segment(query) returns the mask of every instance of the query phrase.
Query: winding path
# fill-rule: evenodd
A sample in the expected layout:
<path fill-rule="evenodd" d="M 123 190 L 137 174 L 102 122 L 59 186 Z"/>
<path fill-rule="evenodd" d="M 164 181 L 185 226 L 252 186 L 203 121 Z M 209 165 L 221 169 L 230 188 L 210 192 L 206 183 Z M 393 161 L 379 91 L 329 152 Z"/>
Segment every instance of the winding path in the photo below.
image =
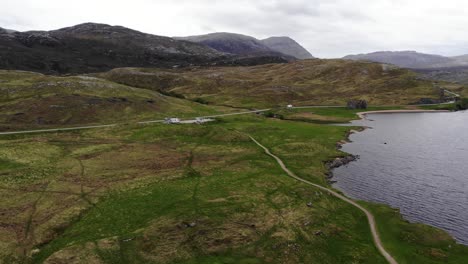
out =
<path fill-rule="evenodd" d="M 251 136 L 249 135 L 250 139 L 263 149 L 265 153 L 274 158 L 283 170 L 291 177 L 299 181 L 315 187 L 327 192 L 336 197 L 350 204 L 364 212 L 367 217 L 372 235 L 373 239 L 375 245 L 379 251 L 385 258 L 390 264 L 398 264 L 396 260 L 387 252 L 383 246 L 379 235 L 376 227 L 376 223 L 373 215 L 366 209 L 352 200 L 332 190 L 301 178 L 287 168 L 281 159 L 270 152 L 269 149 L 264 146 L 256 140 Z"/>

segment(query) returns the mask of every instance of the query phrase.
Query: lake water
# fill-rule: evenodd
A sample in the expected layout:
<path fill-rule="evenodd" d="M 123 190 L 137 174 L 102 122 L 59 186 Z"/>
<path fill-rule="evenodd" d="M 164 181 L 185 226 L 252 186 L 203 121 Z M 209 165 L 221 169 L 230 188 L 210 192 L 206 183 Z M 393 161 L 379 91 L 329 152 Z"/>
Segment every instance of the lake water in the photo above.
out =
<path fill-rule="evenodd" d="M 352 134 L 350 138 L 352 142 L 343 146 L 343 151 L 360 156 L 359 160 L 334 170 L 335 187 L 341 190 L 349 196 L 358 199 L 387 204 L 395 208 L 399 208 L 404 217 L 409 221 L 425 223 L 446 230 L 456 238 L 459 243 L 468 244 L 468 111 L 451 113 L 418 113 L 374 114 L 368 115 L 366 120 L 354 121 L 354 125 L 373 127 L 362 132 Z"/>

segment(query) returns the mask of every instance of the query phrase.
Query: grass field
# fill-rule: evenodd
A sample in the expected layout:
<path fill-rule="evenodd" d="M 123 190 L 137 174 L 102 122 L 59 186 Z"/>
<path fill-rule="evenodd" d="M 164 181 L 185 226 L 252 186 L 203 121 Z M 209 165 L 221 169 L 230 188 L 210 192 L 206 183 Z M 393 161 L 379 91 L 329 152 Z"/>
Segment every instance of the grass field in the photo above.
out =
<path fill-rule="evenodd" d="M 386 263 L 373 245 L 365 216 L 353 207 L 327 194 L 289 178 L 270 157 L 264 154 L 246 135 L 252 135 L 283 159 L 288 167 L 306 179 L 327 187 L 325 161 L 345 154 L 336 150 L 336 142 L 344 139 L 349 128 L 312 123 L 269 119 L 256 115 L 223 118 L 212 124 L 179 126 L 164 125 L 130 126 L 74 132 L 52 133 L 0 137 L 0 196 L 1 200 L 0 227 L 0 253 L 4 263 L 26 262 L 40 263 Z M 405 222 L 396 211 L 382 205 L 366 204 L 375 214 L 384 243 L 400 263 L 467 263 L 468 249 L 456 244 L 446 233 L 430 227 Z M 354 112 L 341 109 L 323 109 L 319 114 L 341 118 L 354 118 Z"/>

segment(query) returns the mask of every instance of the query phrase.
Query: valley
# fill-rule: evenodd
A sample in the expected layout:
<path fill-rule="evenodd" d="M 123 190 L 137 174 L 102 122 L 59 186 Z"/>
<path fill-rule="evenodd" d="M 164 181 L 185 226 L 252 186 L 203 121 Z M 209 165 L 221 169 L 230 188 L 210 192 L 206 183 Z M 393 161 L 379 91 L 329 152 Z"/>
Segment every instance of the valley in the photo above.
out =
<path fill-rule="evenodd" d="M 352 132 L 362 128 L 342 125 L 363 116 L 362 111 L 396 110 L 401 111 L 460 110 L 468 108 L 468 88 L 451 78 L 431 77 L 429 73 L 410 69 L 430 61 L 436 64 L 449 63 L 445 57 L 410 53 L 375 54 L 339 59 L 318 59 L 291 37 L 256 38 L 241 34 L 221 33 L 172 38 L 145 33 L 124 27 L 93 23 L 46 31 L 20 31 L 0 29 L 0 263 L 16 264 L 147 263 L 207 263 L 373 263 L 468 263 L 468 247 L 459 243 L 445 231 L 426 225 L 406 221 L 397 209 L 384 205 L 350 199 L 331 185 L 331 169 L 351 156 L 340 149 Z M 401 66 L 395 55 L 406 63 Z M 211 122 L 199 122 L 209 117 Z"/>
<path fill-rule="evenodd" d="M 337 142 L 344 140 L 350 128 L 332 125 L 354 119 L 359 111 L 342 108 L 307 108 L 287 109 L 283 106 L 290 102 L 299 105 L 324 103 L 344 105 L 348 98 L 359 98 L 372 87 L 374 92 L 367 99 L 374 104 L 372 110 L 404 108 L 401 104 L 439 96 L 429 82 L 418 80 L 407 70 L 393 69 L 386 73 L 380 64 L 312 60 L 285 64 L 228 68 L 159 69 L 123 68 L 100 74 L 59 77 L 19 71 L 2 71 L 1 125 L 4 132 L 28 129 L 51 129 L 59 127 L 118 123 L 122 125 L 81 130 L 55 131 L 34 134 L 0 135 L 0 195 L 2 199 L 0 257 L 5 263 L 198 263 L 228 262 L 269 263 L 279 260 L 283 263 L 318 262 L 336 263 L 350 260 L 362 263 L 386 263 L 374 243 L 364 214 L 349 204 L 325 192 L 293 180 L 248 137 L 254 137 L 281 159 L 299 177 L 328 189 L 326 161 L 347 155 L 336 148 Z M 442 258 L 449 263 L 464 263 L 468 250 L 444 232 L 431 227 L 406 222 L 396 211 L 385 206 L 358 202 L 373 214 L 384 246 L 399 263 L 437 263 Z M 136 124 L 142 121 L 174 116 L 189 118 L 215 115 L 217 122 L 199 125 Z M 251 108 L 274 107 L 263 114 L 248 113 L 233 115 Z M 392 106 L 378 107 L 389 102 L 389 98 L 400 98 Z M 289 90 L 276 87 L 290 85 Z M 329 84 L 332 77 L 340 80 Z"/>

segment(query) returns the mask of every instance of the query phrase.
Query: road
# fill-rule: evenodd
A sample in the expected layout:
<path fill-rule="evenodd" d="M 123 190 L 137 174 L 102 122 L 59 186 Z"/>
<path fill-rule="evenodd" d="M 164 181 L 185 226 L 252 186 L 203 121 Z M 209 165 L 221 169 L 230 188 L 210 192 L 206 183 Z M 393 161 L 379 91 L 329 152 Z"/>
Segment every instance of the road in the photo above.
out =
<path fill-rule="evenodd" d="M 72 127 L 64 128 L 46 129 L 32 130 L 18 131 L 4 132 L 0 132 L 0 135 L 5 135 L 24 134 L 38 133 L 49 132 L 57 132 L 64 131 L 79 130 L 97 128 L 114 127 L 118 125 L 119 124 L 110 124 L 106 125 L 98 125 L 92 126 Z"/>
<path fill-rule="evenodd" d="M 39 133 L 50 132 L 54 132 L 69 131 L 89 129 L 115 127 L 119 125 L 124 125 L 122 124 L 107 124 L 105 125 L 84 126 L 78 127 L 57 128 L 51 129 L 46 129 L 30 130 L 20 131 L 0 132 L 0 135 L 5 135 L 26 134 Z M 260 110 L 256 110 L 248 111 L 233 113 L 222 114 L 207 116 L 200 116 L 200 118 L 210 118 L 230 116 L 248 114 L 266 112 L 272 109 L 262 109 Z M 143 124 L 162 123 L 166 120 L 153 120 L 149 121 L 136 122 L 138 124 Z"/>
<path fill-rule="evenodd" d="M 96 125 L 90 126 L 72 127 L 62 128 L 46 129 L 30 130 L 20 131 L 0 132 L 0 135 L 30 134 L 35 133 L 53 132 L 68 131 L 89 129 L 98 128 L 104 128 L 113 127 L 124 124 L 106 124 L 104 125 Z M 206 116 L 198 116 L 201 118 L 211 118 L 231 116 L 247 114 L 266 112 L 267 111 L 273 110 L 273 108 L 266 109 L 256 110 L 231 113 L 214 115 Z M 297 106 L 290 109 L 297 109 L 318 108 L 343 108 L 346 106 Z M 147 124 L 158 123 L 162 123 L 166 120 L 152 120 L 146 121 L 137 122 L 137 124 Z M 413 105 L 416 106 L 427 106 L 434 105 L 449 104 L 454 102 L 447 102 L 449 103 L 433 104 L 429 104 Z M 279 107 L 274 109 L 280 109 Z"/>
<path fill-rule="evenodd" d="M 269 149 L 264 146 L 251 136 L 249 135 L 250 139 L 254 142 L 265 151 L 266 154 L 274 158 L 283 170 L 291 177 L 299 181 L 315 187 L 327 192 L 336 197 L 350 204 L 364 212 L 368 220 L 370 228 L 374 243 L 378 250 L 390 264 L 397 264 L 397 262 L 385 249 L 382 243 L 376 227 L 375 217 L 366 209 L 352 200 L 332 190 L 301 178 L 287 168 L 281 159 L 270 152 Z"/>

